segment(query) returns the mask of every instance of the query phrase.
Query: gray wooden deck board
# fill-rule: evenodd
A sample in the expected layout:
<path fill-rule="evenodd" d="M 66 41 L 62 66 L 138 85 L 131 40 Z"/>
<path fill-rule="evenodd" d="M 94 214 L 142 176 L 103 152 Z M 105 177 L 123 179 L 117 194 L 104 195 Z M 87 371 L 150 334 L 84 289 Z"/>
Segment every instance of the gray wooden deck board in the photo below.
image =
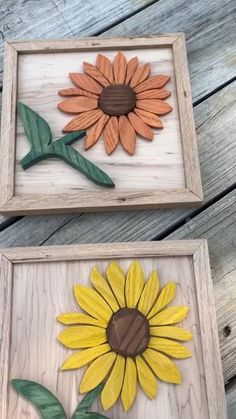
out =
<path fill-rule="evenodd" d="M 32 0 L 24 1 L 9 0 L 0 3 L 0 80 L 2 80 L 2 57 L 4 40 L 15 39 L 53 39 L 65 37 L 70 37 L 87 36 L 99 33 L 136 12 L 152 3 L 154 0 L 137 0 L 133 1 L 127 0 L 114 0 L 110 1 L 102 0 L 79 1 L 71 0 L 60 0 L 38 1 Z"/>
<path fill-rule="evenodd" d="M 228 419 L 235 419 L 236 417 L 236 377 L 234 378 L 230 384 L 226 386 L 226 397 L 228 412 Z"/>
<path fill-rule="evenodd" d="M 103 35 L 128 35 L 132 34 L 141 35 L 145 33 L 154 33 L 185 32 L 187 41 L 187 47 L 193 96 L 195 101 L 200 99 L 236 76 L 236 66 L 235 62 L 236 46 L 235 38 L 236 28 L 236 2 L 233 0 L 226 0 L 223 2 L 215 0 L 187 0 L 161 0 L 134 16 L 128 19 L 108 31 Z"/>

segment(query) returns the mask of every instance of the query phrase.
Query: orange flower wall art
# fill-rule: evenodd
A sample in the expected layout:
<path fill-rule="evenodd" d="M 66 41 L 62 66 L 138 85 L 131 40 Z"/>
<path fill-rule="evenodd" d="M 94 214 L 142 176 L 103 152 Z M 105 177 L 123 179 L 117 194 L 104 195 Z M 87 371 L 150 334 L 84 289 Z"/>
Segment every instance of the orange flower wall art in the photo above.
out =
<path fill-rule="evenodd" d="M 165 100 L 172 94 L 164 88 L 170 79 L 169 75 L 151 75 L 151 67 L 149 63 L 140 65 L 138 58 L 134 57 L 127 61 L 123 53 L 118 52 L 112 62 L 105 56 L 98 53 L 95 65 L 85 62 L 83 63 L 84 73 L 70 73 L 69 77 L 75 86 L 58 91 L 60 95 L 67 98 L 58 104 L 58 108 L 62 111 L 74 115 L 72 119 L 63 129 L 64 133 L 90 128 L 86 136 L 85 149 L 92 147 L 99 139 L 102 133 L 107 154 L 111 154 L 120 142 L 125 150 L 130 154 L 134 155 L 136 144 L 136 133 L 148 141 L 153 140 L 153 128 L 164 128 L 160 116 L 171 112 L 172 108 Z"/>

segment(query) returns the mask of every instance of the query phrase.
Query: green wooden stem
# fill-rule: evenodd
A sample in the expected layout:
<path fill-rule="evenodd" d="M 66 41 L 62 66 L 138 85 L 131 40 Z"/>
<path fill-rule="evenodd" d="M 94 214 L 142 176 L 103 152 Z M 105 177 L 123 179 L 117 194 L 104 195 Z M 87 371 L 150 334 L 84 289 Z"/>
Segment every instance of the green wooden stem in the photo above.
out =
<path fill-rule="evenodd" d="M 70 145 L 86 135 L 86 131 L 82 131 L 72 132 L 52 142 L 52 135 L 51 130 L 47 122 L 29 107 L 19 102 L 18 105 L 18 109 L 21 116 L 25 131 L 26 134 L 31 144 L 31 150 L 20 162 L 23 169 L 25 170 L 37 163 L 43 160 L 56 157 L 62 160 L 72 167 L 80 172 L 93 182 L 101 186 L 112 188 L 115 185 L 111 178 L 103 171 L 94 164 L 84 157 Z"/>
<path fill-rule="evenodd" d="M 77 151 L 64 142 L 63 137 L 58 140 L 48 145 L 47 149 L 42 152 L 32 149 L 20 162 L 23 169 L 25 170 L 37 163 L 43 160 L 56 157 L 61 159 L 72 167 L 79 171 L 92 181 L 100 186 L 113 187 L 115 186 L 113 182 L 109 176 L 103 171 L 95 166 L 92 162 L 88 160 L 84 157 Z M 77 134 L 76 139 L 84 137 L 87 132 L 83 131 Z"/>

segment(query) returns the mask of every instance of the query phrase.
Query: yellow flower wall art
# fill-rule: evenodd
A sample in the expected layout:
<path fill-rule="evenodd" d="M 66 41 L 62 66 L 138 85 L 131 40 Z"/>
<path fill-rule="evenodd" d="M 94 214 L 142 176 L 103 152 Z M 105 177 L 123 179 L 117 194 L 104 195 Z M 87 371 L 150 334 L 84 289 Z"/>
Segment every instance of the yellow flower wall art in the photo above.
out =
<path fill-rule="evenodd" d="M 61 366 L 61 370 L 74 370 L 88 365 L 79 387 L 80 393 L 87 393 L 103 382 L 104 384 L 101 394 L 101 400 L 104 410 L 111 408 L 120 397 L 125 411 L 129 410 L 134 402 L 136 395 L 138 383 L 147 396 L 151 399 L 156 397 L 158 389 L 158 380 L 174 384 L 181 384 L 182 380 L 181 374 L 172 358 L 181 359 L 192 357 L 189 349 L 178 341 L 187 341 L 192 338 L 192 334 L 183 328 L 176 325 L 185 319 L 190 309 L 186 306 L 175 306 L 170 304 L 174 298 L 177 284 L 169 281 L 161 290 L 160 282 L 157 272 L 153 271 L 145 283 L 142 267 L 136 259 L 130 266 L 126 275 L 117 262 L 113 262 L 108 265 L 106 271 L 106 278 L 94 267 L 91 273 L 92 288 L 79 285 L 75 285 L 74 290 L 76 300 L 79 306 L 84 312 L 60 314 L 58 321 L 67 326 L 58 336 L 58 340 L 66 347 L 74 351 Z"/>

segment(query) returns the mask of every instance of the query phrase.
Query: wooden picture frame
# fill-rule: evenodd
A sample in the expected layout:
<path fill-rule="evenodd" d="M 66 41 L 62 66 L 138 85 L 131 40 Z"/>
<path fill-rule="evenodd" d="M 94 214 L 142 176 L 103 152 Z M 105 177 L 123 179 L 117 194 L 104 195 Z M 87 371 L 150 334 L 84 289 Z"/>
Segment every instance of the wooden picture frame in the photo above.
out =
<path fill-rule="evenodd" d="M 175 34 L 143 37 L 115 38 L 89 38 L 49 41 L 15 41 L 6 43 L 5 50 L 4 84 L 0 166 L 0 213 L 5 214 L 33 214 L 84 211 L 98 211 L 132 209 L 193 206 L 199 206 L 203 199 L 193 112 L 184 34 Z M 92 189 L 87 189 L 87 184 L 81 187 L 79 175 L 74 182 L 69 193 L 57 185 L 57 178 L 50 180 L 40 188 L 44 191 L 39 193 L 40 187 L 32 183 L 32 179 L 45 178 L 45 173 L 27 171 L 27 177 L 23 177 L 18 180 L 19 174 L 23 176 L 24 170 L 20 167 L 16 142 L 17 126 L 16 104 L 20 93 L 20 99 L 26 99 L 23 87 L 19 92 L 20 75 L 24 73 L 24 61 L 28 57 L 29 64 L 36 57 L 46 60 L 59 54 L 77 53 L 90 54 L 94 52 L 108 53 L 113 51 L 121 50 L 127 53 L 133 49 L 143 54 L 154 48 L 159 53 L 163 53 L 168 50 L 171 55 L 175 93 L 172 99 L 176 101 L 176 109 L 179 137 L 178 148 L 180 156 L 175 158 L 182 160 L 177 164 L 173 159 L 173 163 L 165 168 L 165 160 L 163 164 L 163 170 L 168 178 L 159 189 L 148 187 L 150 179 L 148 176 L 144 187 L 138 187 L 139 181 L 133 190 L 132 186 L 125 188 L 118 186 L 111 191 L 97 186 Z M 127 161 L 124 167 L 120 169 L 124 174 L 132 160 Z M 36 103 L 37 92 L 32 92 L 32 103 Z M 179 174 L 175 177 L 175 166 L 179 168 Z M 59 177 L 64 169 L 60 166 L 58 170 Z M 157 172 L 154 179 L 160 179 L 161 175 Z M 165 155 L 171 157 L 172 153 L 170 149 Z M 107 161 L 108 172 L 112 165 Z M 138 156 L 136 166 L 141 164 Z M 151 167 L 149 176 L 153 176 L 152 171 Z M 45 97 L 40 101 L 45 104 Z M 179 175 L 179 179 L 176 185 L 174 184 Z M 173 175 L 169 169 L 173 167 Z M 23 148 L 27 142 L 25 138 Z M 133 156 L 128 159 L 136 158 Z"/>
<path fill-rule="evenodd" d="M 86 282 L 88 273 L 94 264 L 102 271 L 110 260 L 117 260 L 125 270 L 132 259 L 137 257 L 144 268 L 145 276 L 155 267 L 158 271 L 162 285 L 172 279 L 177 279 L 178 289 L 175 299 L 177 303 L 184 300 L 191 307 L 187 319 L 183 322 L 193 333 L 192 351 L 193 356 L 187 360 L 182 360 L 179 366 L 183 374 L 183 383 L 179 387 L 160 382 L 158 394 L 155 400 L 142 399 L 142 393 L 137 394 L 138 408 L 134 407 L 124 416 L 119 405 L 113 410 L 108 412 L 108 416 L 116 419 L 122 417 L 142 419 L 147 413 L 150 418 L 180 419 L 184 416 L 193 418 L 200 417 L 206 419 L 227 419 L 223 378 L 218 338 L 212 285 L 207 244 L 203 239 L 192 241 L 173 241 L 126 243 L 20 248 L 1 250 L 0 261 L 0 413 L 1 419 L 21 418 L 21 412 L 26 410 L 32 419 L 37 417 L 33 408 L 15 394 L 8 381 L 14 378 L 35 379 L 55 393 L 69 412 L 73 410 L 78 391 L 78 372 L 74 375 L 61 376 L 58 369 L 66 353 L 55 338 L 59 327 L 56 323 L 56 317 L 65 308 L 70 310 L 73 299 L 71 291 L 72 284 Z"/>

